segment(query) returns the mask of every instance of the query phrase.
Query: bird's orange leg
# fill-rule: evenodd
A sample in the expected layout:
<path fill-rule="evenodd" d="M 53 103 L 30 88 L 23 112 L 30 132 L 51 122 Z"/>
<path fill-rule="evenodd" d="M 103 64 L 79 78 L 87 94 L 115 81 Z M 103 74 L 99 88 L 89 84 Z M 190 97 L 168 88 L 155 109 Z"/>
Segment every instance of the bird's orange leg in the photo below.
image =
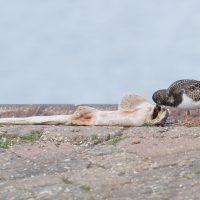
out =
<path fill-rule="evenodd" d="M 191 124 L 190 119 L 190 111 L 188 109 L 184 118 L 183 123 L 185 125 Z"/>
<path fill-rule="evenodd" d="M 193 122 L 192 125 L 200 125 L 200 116 L 198 116 L 196 120 L 196 121 Z"/>

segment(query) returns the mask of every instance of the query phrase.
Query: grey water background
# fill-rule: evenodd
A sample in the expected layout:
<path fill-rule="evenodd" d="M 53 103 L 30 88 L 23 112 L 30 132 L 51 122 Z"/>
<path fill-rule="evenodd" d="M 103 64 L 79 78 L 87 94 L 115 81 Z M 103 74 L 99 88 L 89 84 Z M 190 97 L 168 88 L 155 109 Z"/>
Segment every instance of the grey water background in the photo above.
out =
<path fill-rule="evenodd" d="M 0 99 L 0 103 L 114 103 L 118 103 L 122 95 L 127 92 L 134 92 L 142 95 L 151 101 L 151 95 L 155 90 L 168 87 L 170 83 L 178 79 L 186 78 L 199 79 L 200 69 L 200 0 L 170 0 L 166 1 L 154 0 L 56 0 L 0 0 Z"/>

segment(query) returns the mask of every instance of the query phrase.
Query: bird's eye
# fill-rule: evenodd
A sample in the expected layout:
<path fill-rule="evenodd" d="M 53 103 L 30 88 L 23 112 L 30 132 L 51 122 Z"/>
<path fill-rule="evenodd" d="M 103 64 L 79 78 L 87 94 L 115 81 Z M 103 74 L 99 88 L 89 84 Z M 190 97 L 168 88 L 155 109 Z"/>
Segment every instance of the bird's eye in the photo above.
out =
<path fill-rule="evenodd" d="M 161 110 L 161 106 L 157 105 L 154 107 L 154 108 L 152 116 L 152 119 L 155 119 L 158 115 L 158 114 Z"/>

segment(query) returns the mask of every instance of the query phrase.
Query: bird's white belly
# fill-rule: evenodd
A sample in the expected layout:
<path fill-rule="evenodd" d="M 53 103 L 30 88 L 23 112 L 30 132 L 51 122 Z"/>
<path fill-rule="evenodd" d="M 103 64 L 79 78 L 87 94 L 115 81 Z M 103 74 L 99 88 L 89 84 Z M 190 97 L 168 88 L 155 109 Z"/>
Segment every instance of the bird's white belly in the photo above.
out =
<path fill-rule="evenodd" d="M 178 108 L 185 109 L 196 109 L 200 108 L 200 101 L 195 101 L 187 96 L 188 95 L 183 94 L 183 98 L 182 102 L 178 107 Z"/>

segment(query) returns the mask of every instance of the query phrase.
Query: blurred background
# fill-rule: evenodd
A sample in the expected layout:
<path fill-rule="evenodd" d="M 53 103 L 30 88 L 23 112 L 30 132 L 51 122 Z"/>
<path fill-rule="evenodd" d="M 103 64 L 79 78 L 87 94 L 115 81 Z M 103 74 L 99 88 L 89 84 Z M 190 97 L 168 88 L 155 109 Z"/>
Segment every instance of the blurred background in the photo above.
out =
<path fill-rule="evenodd" d="M 168 87 L 174 81 L 179 79 L 188 78 L 200 80 L 200 14 L 199 10 L 200 0 L 170 0 L 166 1 L 154 0 L 49 0 L 7 0 L 0 3 L 0 103 L 10 104 L 21 103 L 76 103 L 118 103 L 122 95 L 127 92 L 133 92 L 143 95 L 150 101 L 152 94 L 155 90 Z"/>

